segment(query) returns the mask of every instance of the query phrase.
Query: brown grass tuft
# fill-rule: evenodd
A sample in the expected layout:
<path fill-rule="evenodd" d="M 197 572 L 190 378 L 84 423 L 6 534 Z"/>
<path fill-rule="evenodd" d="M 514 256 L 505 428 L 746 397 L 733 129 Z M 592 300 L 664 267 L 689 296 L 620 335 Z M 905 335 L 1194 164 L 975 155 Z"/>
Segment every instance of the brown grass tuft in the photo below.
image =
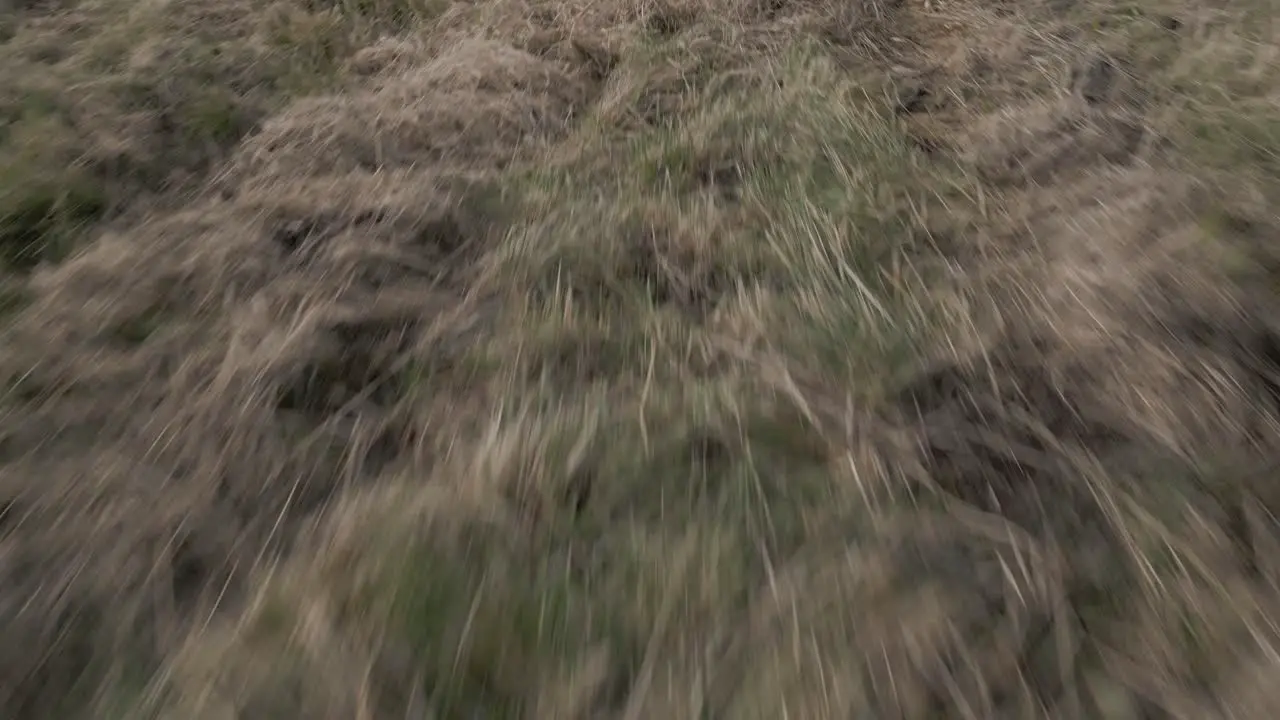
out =
<path fill-rule="evenodd" d="M 554 139 L 565 130 L 584 94 L 576 80 L 553 65 L 502 44 L 466 39 L 425 64 L 376 83 L 376 89 L 362 95 L 306 98 L 271 120 L 242 150 L 244 172 L 287 178 L 320 174 L 427 166 L 463 170 L 505 165 L 525 144 Z"/>

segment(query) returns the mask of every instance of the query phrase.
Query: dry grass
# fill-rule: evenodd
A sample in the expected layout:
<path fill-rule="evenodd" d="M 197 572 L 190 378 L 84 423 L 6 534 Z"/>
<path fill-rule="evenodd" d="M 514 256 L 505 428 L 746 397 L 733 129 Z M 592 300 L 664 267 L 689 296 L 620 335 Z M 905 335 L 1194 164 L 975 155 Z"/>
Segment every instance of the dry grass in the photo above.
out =
<path fill-rule="evenodd" d="M 539 0 L 163 1 L 0 3 L 0 637 L 0 708 L 11 718 L 1115 718 L 1274 718 L 1279 566 L 1280 349 L 1275 318 L 1280 258 L 1265 240 L 1280 226 L 1280 37 L 1262 0 L 1120 2 Z"/>

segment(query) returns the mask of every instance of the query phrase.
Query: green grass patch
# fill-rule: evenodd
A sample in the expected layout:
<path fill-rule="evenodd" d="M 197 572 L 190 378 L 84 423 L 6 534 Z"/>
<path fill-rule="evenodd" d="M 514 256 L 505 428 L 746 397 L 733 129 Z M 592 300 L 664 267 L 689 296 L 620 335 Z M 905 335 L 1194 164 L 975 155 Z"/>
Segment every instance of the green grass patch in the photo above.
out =
<path fill-rule="evenodd" d="M 58 262 L 66 258 L 73 250 L 84 230 L 101 217 L 108 207 L 108 196 L 104 186 L 73 169 L 62 176 L 44 177 L 35 172 L 23 178 L 19 169 L 10 167 L 0 178 L 0 268 L 12 272 L 28 272 L 44 262 Z"/>
<path fill-rule="evenodd" d="M 638 378 L 652 371 L 674 379 L 714 334 L 707 331 L 715 316 L 739 316 L 774 341 L 776 350 L 819 372 L 866 389 L 902 366 L 935 329 L 931 297 L 946 298 L 951 289 L 917 242 L 912 212 L 935 203 L 967 204 L 962 176 L 948 168 L 923 164 L 884 105 L 828 60 L 818 46 L 798 47 L 781 62 L 753 68 L 762 80 L 714 95 L 690 115 L 616 139 L 602 117 L 589 118 L 567 143 L 575 152 L 511 180 L 529 221 L 519 223 L 491 259 L 490 279 L 519 299 L 513 325 L 537 330 L 510 334 L 505 353 L 523 363 L 548 363 L 576 341 L 601 362 L 591 369 L 594 379 Z"/>
<path fill-rule="evenodd" d="M 524 521 L 514 526 L 456 520 L 412 523 L 411 539 L 394 530 L 368 548 L 383 569 L 359 602 L 357 614 L 385 616 L 388 636 L 406 644 L 432 709 L 444 716 L 481 712 L 488 717 L 523 717 L 542 701 L 547 688 L 562 687 L 591 657 L 608 656 L 610 669 L 592 698 L 600 711 L 618 710 L 654 645 L 668 658 L 692 651 L 745 613 L 751 593 L 768 582 L 769 557 L 786 558 L 836 521 L 847 534 L 862 522 L 826 471 L 823 448 L 784 407 L 768 400 L 747 402 L 747 387 L 696 385 L 652 399 L 643 406 L 602 393 L 577 401 L 548 400 L 516 411 L 497 427 L 488 473 L 474 479 L 506 488 L 510 510 Z"/>

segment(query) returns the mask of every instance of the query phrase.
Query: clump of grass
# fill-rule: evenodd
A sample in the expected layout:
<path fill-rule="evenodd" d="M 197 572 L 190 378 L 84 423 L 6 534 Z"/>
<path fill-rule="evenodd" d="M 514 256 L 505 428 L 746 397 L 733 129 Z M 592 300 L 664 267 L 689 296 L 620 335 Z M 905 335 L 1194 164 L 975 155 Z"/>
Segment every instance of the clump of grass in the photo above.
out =
<path fill-rule="evenodd" d="M 1158 650 L 1134 663 L 1188 685 L 1216 682 L 1212 662 L 1244 623 L 1198 606 L 1229 607 L 1212 552 L 1222 538 L 1193 536 L 1221 508 L 1182 473 L 1128 471 L 1135 442 L 1057 417 L 1088 414 L 1069 385 L 1100 386 L 1110 378 L 1064 362 L 1066 381 L 1021 382 L 1019 357 L 974 337 L 965 281 L 934 252 L 927 236 L 947 220 L 995 216 L 1042 188 L 1020 187 L 984 206 L 966 169 L 914 147 L 870 80 L 820 42 L 794 41 L 785 22 L 753 34 L 683 9 L 645 7 L 615 65 L 588 80 L 549 50 L 544 67 L 500 38 L 464 41 L 404 78 L 381 66 L 377 92 L 342 95 L 344 58 L 377 32 L 414 32 L 450 10 L 415 0 L 344 0 L 276 6 L 269 20 L 218 23 L 233 6 L 168 6 L 162 22 L 133 14 L 94 60 L 72 57 L 68 72 L 106 73 L 93 87 L 109 115 L 156 131 L 118 135 L 148 188 L 176 199 L 166 171 L 206 172 L 291 93 L 330 93 L 278 119 L 279 143 L 266 131 L 245 188 L 270 193 L 310 176 L 290 200 L 326 240 L 271 242 L 246 220 L 243 245 L 211 231 L 176 249 L 172 276 L 192 280 L 213 346 L 152 358 L 161 311 L 148 308 L 107 331 L 129 368 L 176 367 L 172 388 L 199 382 L 193 417 L 166 426 L 139 454 L 168 453 L 174 432 L 199 436 L 174 468 L 214 483 L 191 492 L 239 520 L 267 500 L 228 491 L 227 438 L 267 457 L 298 435 L 336 440 L 309 454 L 270 528 L 304 526 L 293 503 L 324 515 L 318 531 L 288 538 L 289 557 L 252 568 L 260 591 L 225 600 L 149 690 L 179 717 L 572 717 L 845 716 L 870 709 L 909 718 L 1035 713 L 1069 695 L 1116 647 Z M 115 198 L 91 182 L 101 167 L 47 161 L 119 148 L 68 133 L 74 102 L 60 101 L 8 116 L 1 151 L 27 163 L 0 184 L 0 243 L 8 272 L 63 257 Z M 417 197 L 394 183 L 434 185 L 447 173 L 481 175 L 502 189 L 500 230 L 411 229 Z M 1260 111 L 1241 119 L 1176 113 L 1167 124 L 1183 147 L 1267 174 L 1272 125 Z M 136 701 L 133 678 L 77 665 L 61 715 Z M 339 296 L 351 315 L 430 295 L 412 322 L 371 323 L 358 336 L 319 338 Z M 457 341 L 411 342 L 451 291 L 482 318 Z M 264 400 L 286 374 L 303 372 L 325 344 L 340 346 L 307 401 Z M 368 473 L 353 446 L 369 419 L 396 443 L 441 450 L 403 453 Z M 915 394 L 932 418 L 908 422 L 901 381 L 937 355 L 985 369 L 924 377 Z M 1025 351 L 1038 366 L 1079 351 L 1054 335 L 1093 332 L 1046 313 L 1044 346 Z M 1096 25 L 1110 33 L 1151 32 L 1141 9 L 1126 4 Z M 210 221 L 232 222 L 262 206 L 224 196 Z M 152 57 L 122 40 L 136 28 L 157 39 Z M 1205 214 L 1205 226 L 1219 235 L 1237 232 L 1227 215 Z M 1139 713 L 1131 688 L 1109 688 L 1122 712 Z M 1030 245 L 1030 229 L 999 226 L 1000 239 Z M 1070 281 L 1100 270 L 1054 260 Z M 1000 320 L 1014 326 L 1033 314 L 1010 303 Z M 1153 361 L 1124 379 L 1129 387 L 1160 370 Z M 336 190 L 373 177 L 363 198 Z M 342 488 L 315 479 L 344 466 Z M 215 405 L 244 394 L 227 420 Z M 1072 142 L 1053 122 L 1048 145 Z M 460 267 L 437 273 L 436 250 Z M 403 141 L 393 172 L 382 160 Z M 1187 91 L 1188 108 L 1214 101 Z M 1238 106 L 1263 109 L 1264 92 Z M 1003 416 L 1023 413 L 1034 432 Z M 208 33 L 178 34 L 200 20 Z"/>
<path fill-rule="evenodd" d="M 663 669 L 678 659 L 695 667 L 703 643 L 721 642 L 747 611 L 753 589 L 767 583 L 768 557 L 786 557 L 813 537 L 816 519 L 842 514 L 847 535 L 863 520 L 823 470 L 821 447 L 785 417 L 785 403 L 743 403 L 747 389 L 723 386 L 663 390 L 639 416 L 634 399 L 601 393 L 573 400 L 531 398 L 493 421 L 477 453 L 432 478 L 433 492 L 402 483 L 352 501 L 334 514 L 329 554 L 293 568 L 273 588 L 247 634 L 217 659 L 195 656 L 244 694 L 283 712 L 317 702 L 331 690 L 375 713 L 393 715 L 415 706 L 443 716 L 529 717 L 599 717 L 649 703 L 654 686 L 698 684 L 697 678 L 663 677 Z M 309 699 L 288 701 L 286 670 L 311 679 L 368 663 L 375 683 L 362 692 L 351 676 L 332 687 L 304 690 Z M 297 657 L 262 677 L 240 678 L 241 653 L 264 653 L 264 657 Z"/>
<path fill-rule="evenodd" d="M 1205 13 L 1197 13 L 1178 3 L 1158 3 L 1148 8 L 1118 3 L 1085 4 L 1068 15 L 1102 24 L 1094 38 L 1099 46 L 1122 57 L 1147 102 L 1160 102 L 1150 115 L 1154 130 L 1176 145 L 1183 170 L 1194 173 L 1246 171 L 1257 179 L 1275 175 L 1275 152 L 1278 112 L 1273 94 L 1279 75 L 1265 48 L 1272 42 L 1269 7 L 1247 0 Z"/>
<path fill-rule="evenodd" d="M 871 273 L 909 244 L 901 190 L 923 177 L 893 123 L 812 45 L 764 69 L 783 78 L 771 90 L 727 91 L 689 114 L 628 137 L 623 167 L 607 167 L 596 153 L 611 150 L 608 117 L 588 118 L 568 142 L 575 152 L 534 171 L 512 171 L 530 222 L 520 223 L 491 257 L 484 280 L 510 300 L 504 318 L 512 324 L 482 349 L 510 397 L 535 399 L 549 410 L 516 413 L 498 426 L 485 455 L 507 458 L 508 501 L 534 539 L 523 552 L 482 543 L 447 551 L 432 539 L 393 575 L 397 637 L 414 637 L 418 651 L 455 659 L 449 675 L 441 675 L 442 659 L 423 661 L 427 690 L 495 713 L 532 711 L 543 689 L 511 684 L 549 667 L 571 674 L 597 650 L 610 658 L 607 686 L 622 682 L 618 697 L 597 699 L 599 713 L 649 701 L 652 662 L 696 664 L 683 642 L 718 638 L 746 613 L 753 589 L 768 582 L 768 558 L 788 556 L 839 524 L 849 534 L 866 521 L 833 482 L 823 439 L 761 376 L 766 372 L 707 339 L 722 317 L 749 333 L 786 339 L 771 349 L 820 373 L 857 372 L 878 380 L 901 356 L 912 333 L 927 331 L 928 313 L 903 311 L 920 296 Z M 457 637 L 465 607 L 478 637 Z M 862 290 L 884 297 L 859 297 L 851 273 L 865 273 Z M 692 563 L 684 571 L 667 565 L 673 555 Z"/>
<path fill-rule="evenodd" d="M 504 170 L 514 225 L 482 263 L 476 286 L 500 299 L 494 331 L 471 345 L 460 365 L 486 368 L 483 383 L 500 405 L 485 431 L 429 482 L 460 494 L 449 501 L 398 482 L 401 494 L 333 510 L 336 524 L 355 529 L 283 605 L 274 605 L 275 624 L 300 625 L 315 602 L 324 607 L 324 641 L 275 640 L 305 655 L 303 674 L 319 678 L 331 652 L 376 669 L 377 683 L 363 702 L 389 716 L 415 705 L 446 716 L 479 712 L 494 717 L 588 717 L 636 713 L 661 699 L 702 691 L 703 651 L 729 642 L 777 563 L 832 535 L 846 539 L 870 528 L 868 513 L 832 466 L 831 446 L 766 360 L 778 355 L 832 382 L 865 368 L 867 397 L 914 334 L 928 332 L 927 302 L 876 273 L 910 245 L 903 191 L 925 178 L 889 117 L 813 44 L 744 70 L 782 79 L 774 84 L 723 86 L 694 111 L 626 138 L 621 165 L 608 166 L 615 125 L 607 112 L 589 118 L 533 165 Z M 414 363 L 413 401 L 430 400 L 432 363 Z M 362 694 L 348 683 L 345 703 Z M 756 343 L 759 337 L 784 340 L 768 347 Z"/>
<path fill-rule="evenodd" d="M 386 30 L 401 31 L 444 10 L 438 3 L 396 2 L 345 2 L 316 8 L 288 2 L 274 6 L 260 25 L 247 16 L 217 26 L 199 22 L 208 8 L 167 6 L 161 13 L 140 15 L 107 3 L 84 8 L 83 22 L 65 25 L 55 22 L 24 31 L 4 52 L 6 67 L 0 78 L 0 263 L 12 272 L 27 272 L 40 263 L 62 261 L 119 199 L 134 204 L 187 183 L 216 164 L 252 129 L 266 112 L 287 102 L 290 96 L 335 86 L 343 61 L 366 40 Z M 45 63 L 26 57 L 24 48 L 47 43 L 43 33 L 63 33 L 59 63 Z"/>
<path fill-rule="evenodd" d="M 71 252 L 84 231 L 107 212 L 111 199 L 106 183 L 96 177 L 76 158 L 74 134 L 55 103 L 45 95 L 35 94 L 22 104 L 6 126 L 0 145 L 0 160 L 4 165 L 0 172 L 0 267 L 11 272 L 27 272 L 44 262 L 59 262 Z"/>
<path fill-rule="evenodd" d="M 549 680 L 547 674 L 570 663 L 599 630 L 592 627 L 588 595 L 563 568 L 548 567 L 509 548 L 503 551 L 490 544 L 448 549 L 433 540 L 411 546 L 403 564 L 393 571 L 389 623 L 420 668 L 421 691 L 435 711 L 446 715 L 483 714 L 488 717 L 515 718 L 526 716 L 540 683 Z"/>
<path fill-rule="evenodd" d="M 27 294 L 24 288 L 14 279 L 6 278 L 0 281 L 0 322 L 24 306 L 28 300 Z"/>
<path fill-rule="evenodd" d="M 60 262 L 73 250 L 84 231 L 103 215 L 108 207 L 108 197 L 104 186 L 73 170 L 62 177 L 44 179 L 31 176 L 13 178 L 10 183 L 0 177 L 0 268 L 13 272 L 28 272 L 44 262 Z M 17 172 L 12 166 L 6 174 Z"/>
<path fill-rule="evenodd" d="M 449 0 L 309 0 L 304 4 L 312 10 L 331 8 L 337 11 L 349 21 L 364 25 L 364 30 L 398 33 L 403 33 L 415 27 L 434 22 L 449 6 Z"/>
<path fill-rule="evenodd" d="M 618 370 L 636 378 L 653 371 L 678 374 L 700 350 L 688 348 L 706 337 L 706 323 L 735 316 L 772 340 L 775 349 L 822 372 L 837 371 L 859 377 L 881 377 L 911 352 L 912 343 L 930 333 L 932 303 L 950 300 L 944 276 L 923 265 L 910 214 L 931 203 L 966 204 L 960 180 L 938 167 L 924 167 L 890 116 L 813 46 L 796 47 L 781 63 L 757 66 L 762 81 L 712 91 L 689 115 L 628 135 L 620 165 L 606 117 L 588 117 L 568 142 L 574 154 L 514 180 L 533 223 L 519 225 L 493 256 L 488 279 L 497 287 L 518 289 L 521 327 L 546 329 L 547 353 L 557 355 L 555 338 L 578 339 L 584 347 L 596 336 L 618 345 L 614 351 L 596 348 L 594 356 L 631 360 Z M 541 362 L 534 332 L 512 336 L 527 362 Z"/>

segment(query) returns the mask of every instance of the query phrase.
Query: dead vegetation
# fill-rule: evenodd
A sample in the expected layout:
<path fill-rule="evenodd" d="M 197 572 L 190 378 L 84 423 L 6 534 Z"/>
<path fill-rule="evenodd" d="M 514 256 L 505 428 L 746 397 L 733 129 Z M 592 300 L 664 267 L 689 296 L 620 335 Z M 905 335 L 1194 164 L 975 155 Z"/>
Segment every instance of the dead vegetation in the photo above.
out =
<path fill-rule="evenodd" d="M 1276 231 L 1280 72 L 1272 8 L 1258 0 L 1198 3 L 744 0 L 580 2 L 576 0 L 181 2 L 78 1 L 0 5 L 0 628 L 0 708 L 11 718 L 1115 718 L 1271 718 L 1275 711 L 1280 422 Z"/>

